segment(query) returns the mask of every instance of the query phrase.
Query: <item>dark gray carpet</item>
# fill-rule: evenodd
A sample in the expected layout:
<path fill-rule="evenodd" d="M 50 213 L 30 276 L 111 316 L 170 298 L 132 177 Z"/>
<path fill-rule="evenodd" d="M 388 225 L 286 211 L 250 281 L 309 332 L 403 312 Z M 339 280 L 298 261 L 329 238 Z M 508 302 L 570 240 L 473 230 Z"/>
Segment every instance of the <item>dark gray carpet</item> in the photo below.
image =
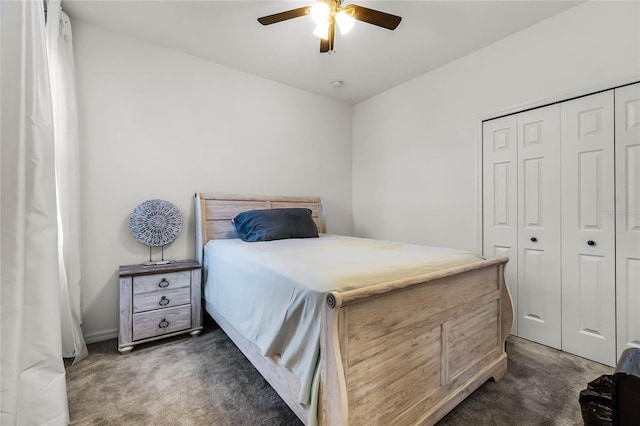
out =
<path fill-rule="evenodd" d="M 211 327 L 198 337 L 182 336 L 136 347 L 129 355 L 119 355 L 116 340 L 89 345 L 89 357 L 75 366 L 67 367 L 67 382 L 72 425 L 301 425 L 296 417 L 220 329 Z M 578 395 L 587 383 L 602 374 L 611 374 L 611 368 L 514 337 L 509 337 L 507 345 L 510 372 L 499 382 L 488 381 L 441 421 L 440 425 L 582 425 Z"/>
<path fill-rule="evenodd" d="M 613 368 L 516 337 L 511 336 L 507 339 L 508 373 L 498 382 L 488 381 L 439 422 L 439 425 L 583 425 L 579 401 L 579 392 L 587 386 L 588 382 L 604 374 L 612 374 Z"/>

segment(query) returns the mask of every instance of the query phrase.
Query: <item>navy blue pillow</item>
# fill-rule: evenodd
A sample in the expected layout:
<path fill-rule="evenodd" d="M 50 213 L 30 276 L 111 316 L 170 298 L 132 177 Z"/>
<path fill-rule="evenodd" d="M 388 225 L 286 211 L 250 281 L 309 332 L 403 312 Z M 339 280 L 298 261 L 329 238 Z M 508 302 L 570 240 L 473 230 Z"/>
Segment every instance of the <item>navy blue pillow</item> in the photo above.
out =
<path fill-rule="evenodd" d="M 294 238 L 314 238 L 319 236 L 317 227 L 313 219 L 311 210 L 304 208 L 279 208 L 277 209 L 255 210 L 243 212 L 234 217 L 232 221 L 239 236 L 243 241 L 251 242 L 260 241 L 267 241 Z"/>

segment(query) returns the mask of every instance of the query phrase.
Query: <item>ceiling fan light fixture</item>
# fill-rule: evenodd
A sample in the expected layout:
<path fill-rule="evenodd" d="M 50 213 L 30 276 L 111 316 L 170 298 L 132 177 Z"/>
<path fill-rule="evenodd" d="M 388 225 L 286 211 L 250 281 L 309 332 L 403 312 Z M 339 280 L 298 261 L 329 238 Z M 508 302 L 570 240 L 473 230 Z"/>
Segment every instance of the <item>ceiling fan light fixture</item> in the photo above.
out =
<path fill-rule="evenodd" d="M 347 34 L 353 27 L 355 22 L 355 18 L 346 11 L 342 10 L 336 14 L 335 19 L 338 26 L 342 35 Z"/>
<path fill-rule="evenodd" d="M 310 14 L 314 22 L 319 25 L 328 22 L 329 17 L 330 13 L 330 8 L 328 4 L 322 1 L 318 1 L 311 6 Z"/>
<path fill-rule="evenodd" d="M 343 8 L 341 5 L 343 0 L 316 0 L 314 4 L 310 6 L 301 7 L 266 16 L 259 17 L 258 22 L 263 25 L 269 25 L 305 16 L 311 16 L 316 25 L 312 33 L 320 38 L 320 53 L 331 53 L 335 51 L 335 26 L 339 27 L 342 34 L 348 33 L 352 28 L 356 20 L 390 30 L 394 30 L 400 23 L 402 18 L 398 16 L 354 4 L 350 4 Z"/>
<path fill-rule="evenodd" d="M 325 22 L 321 22 L 317 24 L 313 32 L 314 35 L 324 40 L 328 40 L 329 36 L 329 23 L 330 22 L 326 21 Z"/>

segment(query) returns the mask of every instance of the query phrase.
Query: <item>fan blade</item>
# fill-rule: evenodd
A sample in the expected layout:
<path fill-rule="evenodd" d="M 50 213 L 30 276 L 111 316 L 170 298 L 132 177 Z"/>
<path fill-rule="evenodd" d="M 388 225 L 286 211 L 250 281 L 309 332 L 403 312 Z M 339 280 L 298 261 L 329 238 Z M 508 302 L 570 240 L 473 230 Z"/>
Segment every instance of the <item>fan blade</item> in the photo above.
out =
<path fill-rule="evenodd" d="M 329 26 L 329 52 L 334 51 L 335 47 L 334 48 L 335 34 L 335 19 L 332 19 Z"/>
<path fill-rule="evenodd" d="M 306 6 L 308 7 L 304 7 L 278 13 L 271 15 L 258 18 L 258 22 L 259 22 L 263 25 L 268 25 L 299 17 L 301 17 L 309 14 L 310 6 Z"/>
<path fill-rule="evenodd" d="M 334 50 L 335 30 L 335 22 L 336 21 L 332 20 L 329 25 L 329 36 L 327 40 L 321 39 L 320 42 L 320 52 L 323 53 L 327 52 L 332 51 Z"/>
<path fill-rule="evenodd" d="M 328 52 L 329 50 L 329 40 L 320 39 L 320 52 L 323 53 Z"/>
<path fill-rule="evenodd" d="M 393 30 L 398 26 L 402 19 L 401 17 L 383 12 L 352 4 L 345 7 L 346 10 L 353 9 L 353 17 L 358 20 L 388 29 Z"/>

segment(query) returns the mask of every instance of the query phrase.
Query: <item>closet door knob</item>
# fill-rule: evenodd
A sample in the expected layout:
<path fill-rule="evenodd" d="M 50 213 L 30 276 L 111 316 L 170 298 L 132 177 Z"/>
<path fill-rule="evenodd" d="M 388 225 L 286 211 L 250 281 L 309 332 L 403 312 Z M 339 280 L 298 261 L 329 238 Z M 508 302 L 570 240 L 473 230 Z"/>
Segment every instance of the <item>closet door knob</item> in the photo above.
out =
<path fill-rule="evenodd" d="M 586 243 L 590 246 L 595 246 L 596 244 L 596 242 L 592 240 L 590 240 Z"/>
<path fill-rule="evenodd" d="M 538 241 L 536 237 L 531 237 L 531 242 L 535 242 L 534 243 Z"/>

